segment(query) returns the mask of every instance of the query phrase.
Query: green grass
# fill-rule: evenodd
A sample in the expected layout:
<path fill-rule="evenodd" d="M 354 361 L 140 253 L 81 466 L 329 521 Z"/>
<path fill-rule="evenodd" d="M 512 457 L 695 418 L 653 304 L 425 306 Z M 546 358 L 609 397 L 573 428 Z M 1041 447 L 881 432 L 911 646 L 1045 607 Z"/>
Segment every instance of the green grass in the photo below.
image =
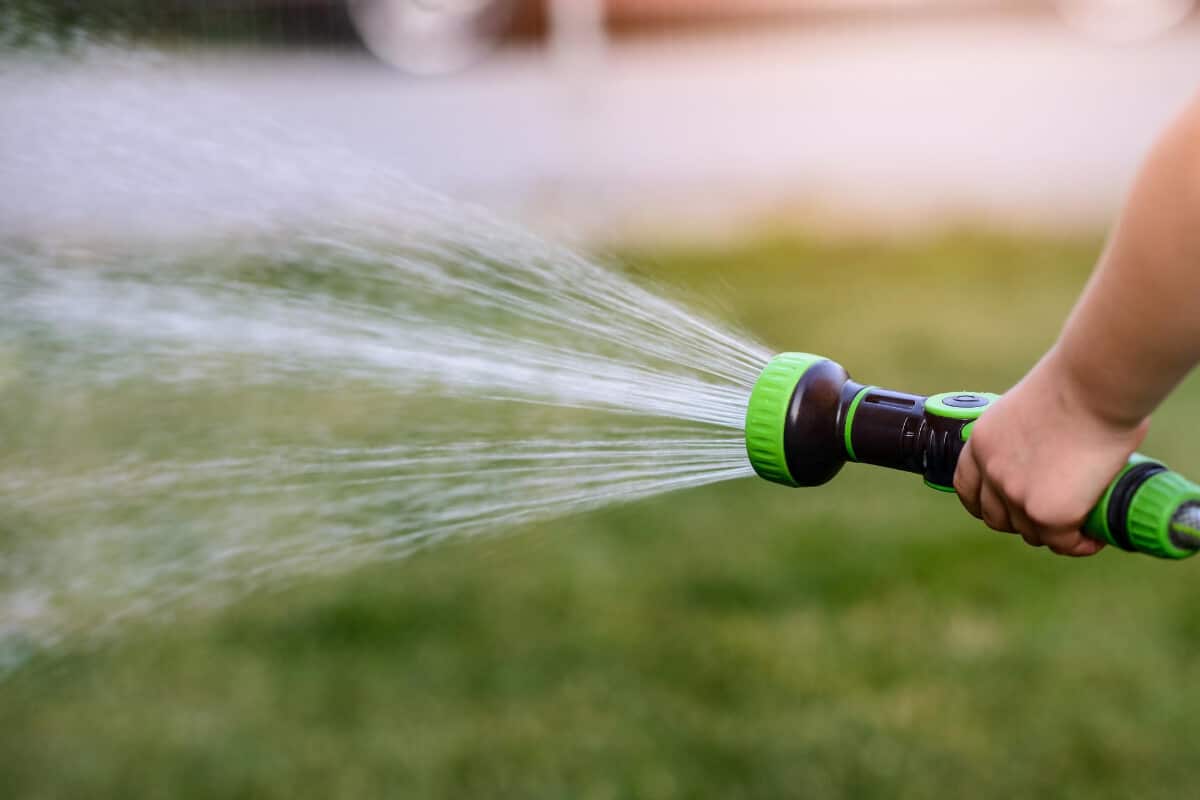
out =
<path fill-rule="evenodd" d="M 310 579 L 206 617 L 129 629 L 119 642 L 93 653 L 60 647 L 0 683 L 0 796 L 17 798 L 374 797 L 667 798 L 1183 797 L 1191 795 L 1193 737 L 1200 737 L 1200 618 L 1192 612 L 1198 564 L 1169 564 L 1110 551 L 1088 561 L 1058 559 L 982 528 L 949 497 L 923 489 L 917 477 L 850 467 L 826 489 L 789 491 L 752 480 L 717 486 L 543 524 L 508 537 L 450 545 L 336 578 Z M 765 235 L 727 248 L 660 249 L 628 255 L 640 271 L 724 302 L 722 313 L 775 346 L 829 353 L 863 380 L 915 391 L 967 388 L 1002 391 L 1050 344 L 1099 247 L 1099 242 L 955 234 L 896 242 Z M 1163 409 L 1146 450 L 1200 474 L 1199 384 L 1193 379 Z M 17 435 L 18 417 L 6 415 L 0 438 Z"/>

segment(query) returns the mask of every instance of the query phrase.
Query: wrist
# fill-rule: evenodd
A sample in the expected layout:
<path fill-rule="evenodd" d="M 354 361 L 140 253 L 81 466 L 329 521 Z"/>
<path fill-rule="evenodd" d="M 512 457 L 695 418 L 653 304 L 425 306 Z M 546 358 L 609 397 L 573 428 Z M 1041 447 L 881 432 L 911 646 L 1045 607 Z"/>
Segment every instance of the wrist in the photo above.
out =
<path fill-rule="evenodd" d="M 1120 434 L 1132 433 L 1145 423 L 1146 415 L 1133 408 L 1124 396 L 1119 385 L 1109 385 L 1113 372 L 1102 365 L 1091 363 L 1088 352 L 1077 353 L 1061 342 L 1051 349 L 1037 368 L 1047 382 L 1047 396 L 1052 398 L 1059 409 L 1069 416 L 1090 422 L 1097 427 Z"/>

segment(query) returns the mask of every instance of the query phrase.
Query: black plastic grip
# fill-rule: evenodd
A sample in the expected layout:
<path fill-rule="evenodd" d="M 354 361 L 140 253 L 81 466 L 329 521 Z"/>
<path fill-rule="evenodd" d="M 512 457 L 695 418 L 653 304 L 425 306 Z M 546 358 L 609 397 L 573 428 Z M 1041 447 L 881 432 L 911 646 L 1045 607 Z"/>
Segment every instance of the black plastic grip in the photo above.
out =
<path fill-rule="evenodd" d="M 844 425 L 851 425 L 849 435 L 842 434 L 848 446 L 847 455 L 855 461 L 920 474 L 930 484 L 937 488 L 950 489 L 959 457 L 964 446 L 962 430 L 971 421 L 947 418 L 928 413 L 925 407 L 927 397 L 869 387 L 853 406 L 853 414 L 846 413 Z"/>

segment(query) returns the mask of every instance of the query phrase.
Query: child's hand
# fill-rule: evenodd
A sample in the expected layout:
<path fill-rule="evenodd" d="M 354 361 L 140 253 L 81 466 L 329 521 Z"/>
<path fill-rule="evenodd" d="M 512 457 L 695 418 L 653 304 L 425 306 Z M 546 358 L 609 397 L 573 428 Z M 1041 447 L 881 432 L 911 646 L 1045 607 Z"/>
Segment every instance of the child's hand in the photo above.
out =
<path fill-rule="evenodd" d="M 1106 421 L 1089 406 L 1084 393 L 1078 391 L 1054 350 L 978 420 L 960 458 L 954 484 L 964 507 L 994 530 L 1019 533 L 1032 546 L 1046 546 L 1059 555 L 1092 556 L 1105 545 L 1083 536 L 1080 529 L 1091 509 L 1145 437 L 1149 421 L 1131 426 Z"/>

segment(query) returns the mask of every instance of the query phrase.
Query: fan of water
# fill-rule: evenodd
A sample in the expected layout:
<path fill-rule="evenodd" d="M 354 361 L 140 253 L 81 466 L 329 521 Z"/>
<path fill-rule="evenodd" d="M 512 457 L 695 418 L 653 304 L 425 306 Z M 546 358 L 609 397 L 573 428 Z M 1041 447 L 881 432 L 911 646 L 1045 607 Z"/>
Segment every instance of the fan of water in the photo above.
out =
<path fill-rule="evenodd" d="M 234 101 L 176 81 L 177 109 L 139 102 L 143 84 L 162 72 L 125 64 L 105 91 L 79 89 L 79 69 L 57 65 L 8 72 L 0 86 L 6 104 L 0 167 L 9 216 L 0 238 L 0 634 L 12 647 L 105 633 L 124 618 L 214 604 L 282 578 L 402 555 L 441 539 L 496 533 L 523 522 L 752 474 L 740 434 L 749 390 L 769 353 L 644 283 L 381 172 L 358 159 L 253 125 Z M 190 131 L 186 108 L 197 101 L 230 103 L 230 131 Z M 64 243 L 61 231 L 84 232 Z"/>

